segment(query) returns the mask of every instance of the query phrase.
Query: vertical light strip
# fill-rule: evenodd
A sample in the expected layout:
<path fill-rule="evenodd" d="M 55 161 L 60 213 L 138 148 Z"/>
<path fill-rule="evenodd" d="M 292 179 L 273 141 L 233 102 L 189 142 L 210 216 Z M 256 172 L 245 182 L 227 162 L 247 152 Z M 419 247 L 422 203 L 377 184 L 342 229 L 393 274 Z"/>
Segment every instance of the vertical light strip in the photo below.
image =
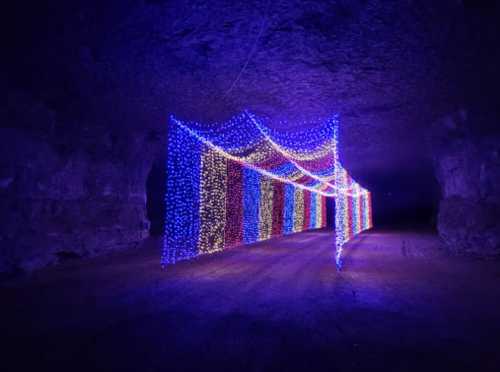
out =
<path fill-rule="evenodd" d="M 317 218 L 317 212 L 316 207 L 317 209 L 317 204 L 316 197 L 317 199 L 317 194 L 313 193 L 311 193 L 310 198 L 310 216 L 308 229 L 309 228 L 313 229 L 316 228 Z"/>
<path fill-rule="evenodd" d="M 353 209 L 353 200 L 352 196 L 347 196 L 347 209 L 346 207 L 347 213 L 347 226 L 346 241 L 349 241 L 353 236 L 353 217 L 352 213 Z"/>
<path fill-rule="evenodd" d="M 365 192 L 361 197 L 363 201 L 363 230 L 369 229 L 370 228 L 370 224 L 368 219 L 369 217 L 369 206 L 368 199 L 369 197 L 367 192 Z"/>
<path fill-rule="evenodd" d="M 202 156 L 201 163 L 201 174 L 200 217 L 201 225 L 198 244 L 200 254 L 210 253 L 222 250 L 225 246 L 224 242 L 226 218 L 226 198 L 227 176 L 227 159 L 212 149 L 206 148 Z"/>
<path fill-rule="evenodd" d="M 328 218 L 327 213 L 326 202 L 327 200 L 325 196 L 321 195 L 321 227 L 326 227 L 328 223 Z M 335 221 L 334 222 L 335 224 Z"/>
<path fill-rule="evenodd" d="M 164 244 L 161 259 L 161 265 L 171 264 L 181 260 L 197 256 L 197 243 L 199 232 L 199 220 L 200 164 L 202 144 L 177 126 L 172 126 L 169 131 L 168 136 L 166 169 L 167 175 L 165 204 L 166 203 Z"/>
<path fill-rule="evenodd" d="M 303 230 L 304 220 L 304 195 L 303 192 L 305 191 L 299 188 L 295 188 L 294 199 L 294 224 L 293 231 L 296 232 L 300 232 Z"/>
<path fill-rule="evenodd" d="M 359 201 L 360 215 L 360 221 L 361 229 L 362 231 L 366 229 L 366 198 L 364 193 L 362 194 L 361 194 L 359 198 L 360 202 Z"/>
<path fill-rule="evenodd" d="M 303 225 L 303 231 L 308 229 L 310 228 L 311 200 L 311 194 L 308 190 L 304 190 L 303 195 L 304 214 Z"/>
<path fill-rule="evenodd" d="M 260 188 L 260 196 L 259 219 L 259 240 L 265 240 L 270 238 L 272 233 L 273 211 L 273 188 L 272 179 L 267 177 L 261 177 Z"/>
<path fill-rule="evenodd" d="M 272 236 L 278 236 L 283 234 L 284 232 L 283 226 L 284 218 L 285 201 L 284 188 L 285 184 L 282 183 L 275 180 L 272 181 L 273 187 L 273 192 L 272 225 Z"/>
<path fill-rule="evenodd" d="M 372 206 L 372 200 L 371 193 L 369 192 L 367 192 L 367 197 L 368 221 L 368 228 L 372 228 L 373 226 Z"/>
<path fill-rule="evenodd" d="M 284 197 L 284 211 L 283 226 L 283 230 L 284 234 L 289 234 L 293 232 L 294 226 L 294 202 L 295 188 L 289 184 L 285 184 L 284 187 L 285 194 Z"/>
<path fill-rule="evenodd" d="M 242 243 L 243 237 L 243 167 L 238 163 L 228 159 L 227 170 L 227 181 L 226 204 L 226 217 L 225 240 L 225 247 L 231 247 Z"/>
<path fill-rule="evenodd" d="M 359 195 L 357 198 L 358 200 L 357 207 L 358 205 L 358 223 L 359 229 L 358 233 L 364 231 L 363 222 L 363 195 L 360 190 Z"/>
<path fill-rule="evenodd" d="M 319 228 L 324 227 L 323 224 L 323 203 L 325 200 L 322 195 L 316 195 L 316 226 L 314 227 Z"/>
<path fill-rule="evenodd" d="M 243 175 L 244 192 L 243 193 L 243 240 L 245 244 L 256 242 L 259 238 L 259 216 L 260 194 L 260 174 L 251 169 L 244 168 Z"/>
<path fill-rule="evenodd" d="M 352 199 L 352 227 L 353 235 L 358 234 L 361 230 L 361 225 L 360 204 L 360 197 L 358 196 L 353 196 Z M 356 183 L 353 187 L 353 189 L 358 195 L 360 192 L 359 188 L 357 184 Z"/>

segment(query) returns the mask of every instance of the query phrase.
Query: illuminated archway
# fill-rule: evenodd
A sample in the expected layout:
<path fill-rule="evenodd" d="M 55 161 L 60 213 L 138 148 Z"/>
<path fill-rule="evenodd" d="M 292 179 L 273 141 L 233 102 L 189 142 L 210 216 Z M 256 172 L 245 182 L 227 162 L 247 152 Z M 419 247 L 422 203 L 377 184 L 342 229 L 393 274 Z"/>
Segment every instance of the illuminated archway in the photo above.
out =
<path fill-rule="evenodd" d="M 272 130 L 256 116 L 246 111 L 226 122 L 206 125 L 180 120 L 172 116 L 170 120 L 167 153 L 166 213 L 165 236 L 161 263 L 165 265 L 207 253 L 216 252 L 235 245 L 246 244 L 268 239 L 272 236 L 287 234 L 326 226 L 326 198 L 335 198 L 335 259 L 338 269 L 341 265 L 342 246 L 356 234 L 372 226 L 370 193 L 353 180 L 342 166 L 338 154 L 338 121 L 336 116 L 315 128 L 289 133 Z"/>

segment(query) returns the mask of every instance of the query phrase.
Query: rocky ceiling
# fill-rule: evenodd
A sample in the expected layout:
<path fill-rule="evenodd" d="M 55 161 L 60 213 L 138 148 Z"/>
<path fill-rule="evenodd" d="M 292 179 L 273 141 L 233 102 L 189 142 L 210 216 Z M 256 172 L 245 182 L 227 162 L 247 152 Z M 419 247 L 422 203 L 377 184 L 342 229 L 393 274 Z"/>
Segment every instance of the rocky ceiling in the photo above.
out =
<path fill-rule="evenodd" d="M 51 2 L 24 18 L 15 47 L 22 56 L 22 74 L 12 77 L 15 84 L 55 113 L 55 125 L 70 126 L 69 122 L 78 122 L 77 126 L 114 124 L 121 128 L 149 128 L 163 133 L 169 113 L 206 121 L 224 119 L 246 108 L 270 119 L 271 125 L 291 130 L 302 122 L 324 118 L 336 112 L 341 116 L 342 157 L 355 176 L 389 171 L 420 162 L 426 155 L 423 140 L 424 131 L 433 120 L 456 103 L 450 95 L 449 79 L 454 73 L 445 72 L 446 58 L 460 36 L 457 27 L 463 12 L 463 5 L 455 0 L 434 2 L 361 0 L 343 1 L 280 0 L 242 1 L 119 1 Z"/>

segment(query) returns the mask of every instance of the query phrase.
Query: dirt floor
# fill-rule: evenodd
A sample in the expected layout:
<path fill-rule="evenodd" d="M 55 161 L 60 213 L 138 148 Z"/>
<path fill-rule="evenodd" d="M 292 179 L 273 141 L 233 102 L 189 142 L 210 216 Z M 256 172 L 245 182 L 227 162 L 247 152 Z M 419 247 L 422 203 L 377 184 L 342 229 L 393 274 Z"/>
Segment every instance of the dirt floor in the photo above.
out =
<path fill-rule="evenodd" d="M 16 371 L 113 371 L 352 371 L 500 371 L 500 263 L 445 256 L 441 250 L 439 240 L 430 233 L 379 231 L 364 233 L 347 246 L 344 271 L 337 272 L 332 260 L 333 232 L 324 230 L 297 234 L 235 249 L 175 265 L 163 271 L 159 266 L 159 240 L 150 239 L 139 249 L 89 260 L 66 264 L 2 283 L 0 287 L 2 314 L 2 364 Z"/>

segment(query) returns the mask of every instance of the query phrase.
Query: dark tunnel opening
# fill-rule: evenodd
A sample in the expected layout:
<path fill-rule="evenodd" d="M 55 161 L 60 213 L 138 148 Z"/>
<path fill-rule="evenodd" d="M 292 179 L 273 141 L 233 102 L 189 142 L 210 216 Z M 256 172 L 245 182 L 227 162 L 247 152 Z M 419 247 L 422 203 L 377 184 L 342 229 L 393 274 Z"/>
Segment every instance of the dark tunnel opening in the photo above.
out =
<path fill-rule="evenodd" d="M 335 228 L 335 199 L 333 198 L 327 198 L 326 201 L 327 222 L 327 227 L 330 228 Z"/>
<path fill-rule="evenodd" d="M 162 159 L 157 159 L 153 164 L 147 178 L 146 185 L 147 200 L 146 203 L 147 217 L 150 222 L 150 229 L 149 231 L 151 236 L 160 236 L 164 233 L 165 223 L 165 186 L 166 180 L 165 161 Z"/>
<path fill-rule="evenodd" d="M 400 228 L 436 229 L 438 209 L 441 193 L 439 184 L 436 178 L 432 163 L 430 162 L 414 168 L 387 173 L 382 176 L 375 174 L 362 179 L 369 185 L 372 195 L 374 224 L 381 228 Z"/>

